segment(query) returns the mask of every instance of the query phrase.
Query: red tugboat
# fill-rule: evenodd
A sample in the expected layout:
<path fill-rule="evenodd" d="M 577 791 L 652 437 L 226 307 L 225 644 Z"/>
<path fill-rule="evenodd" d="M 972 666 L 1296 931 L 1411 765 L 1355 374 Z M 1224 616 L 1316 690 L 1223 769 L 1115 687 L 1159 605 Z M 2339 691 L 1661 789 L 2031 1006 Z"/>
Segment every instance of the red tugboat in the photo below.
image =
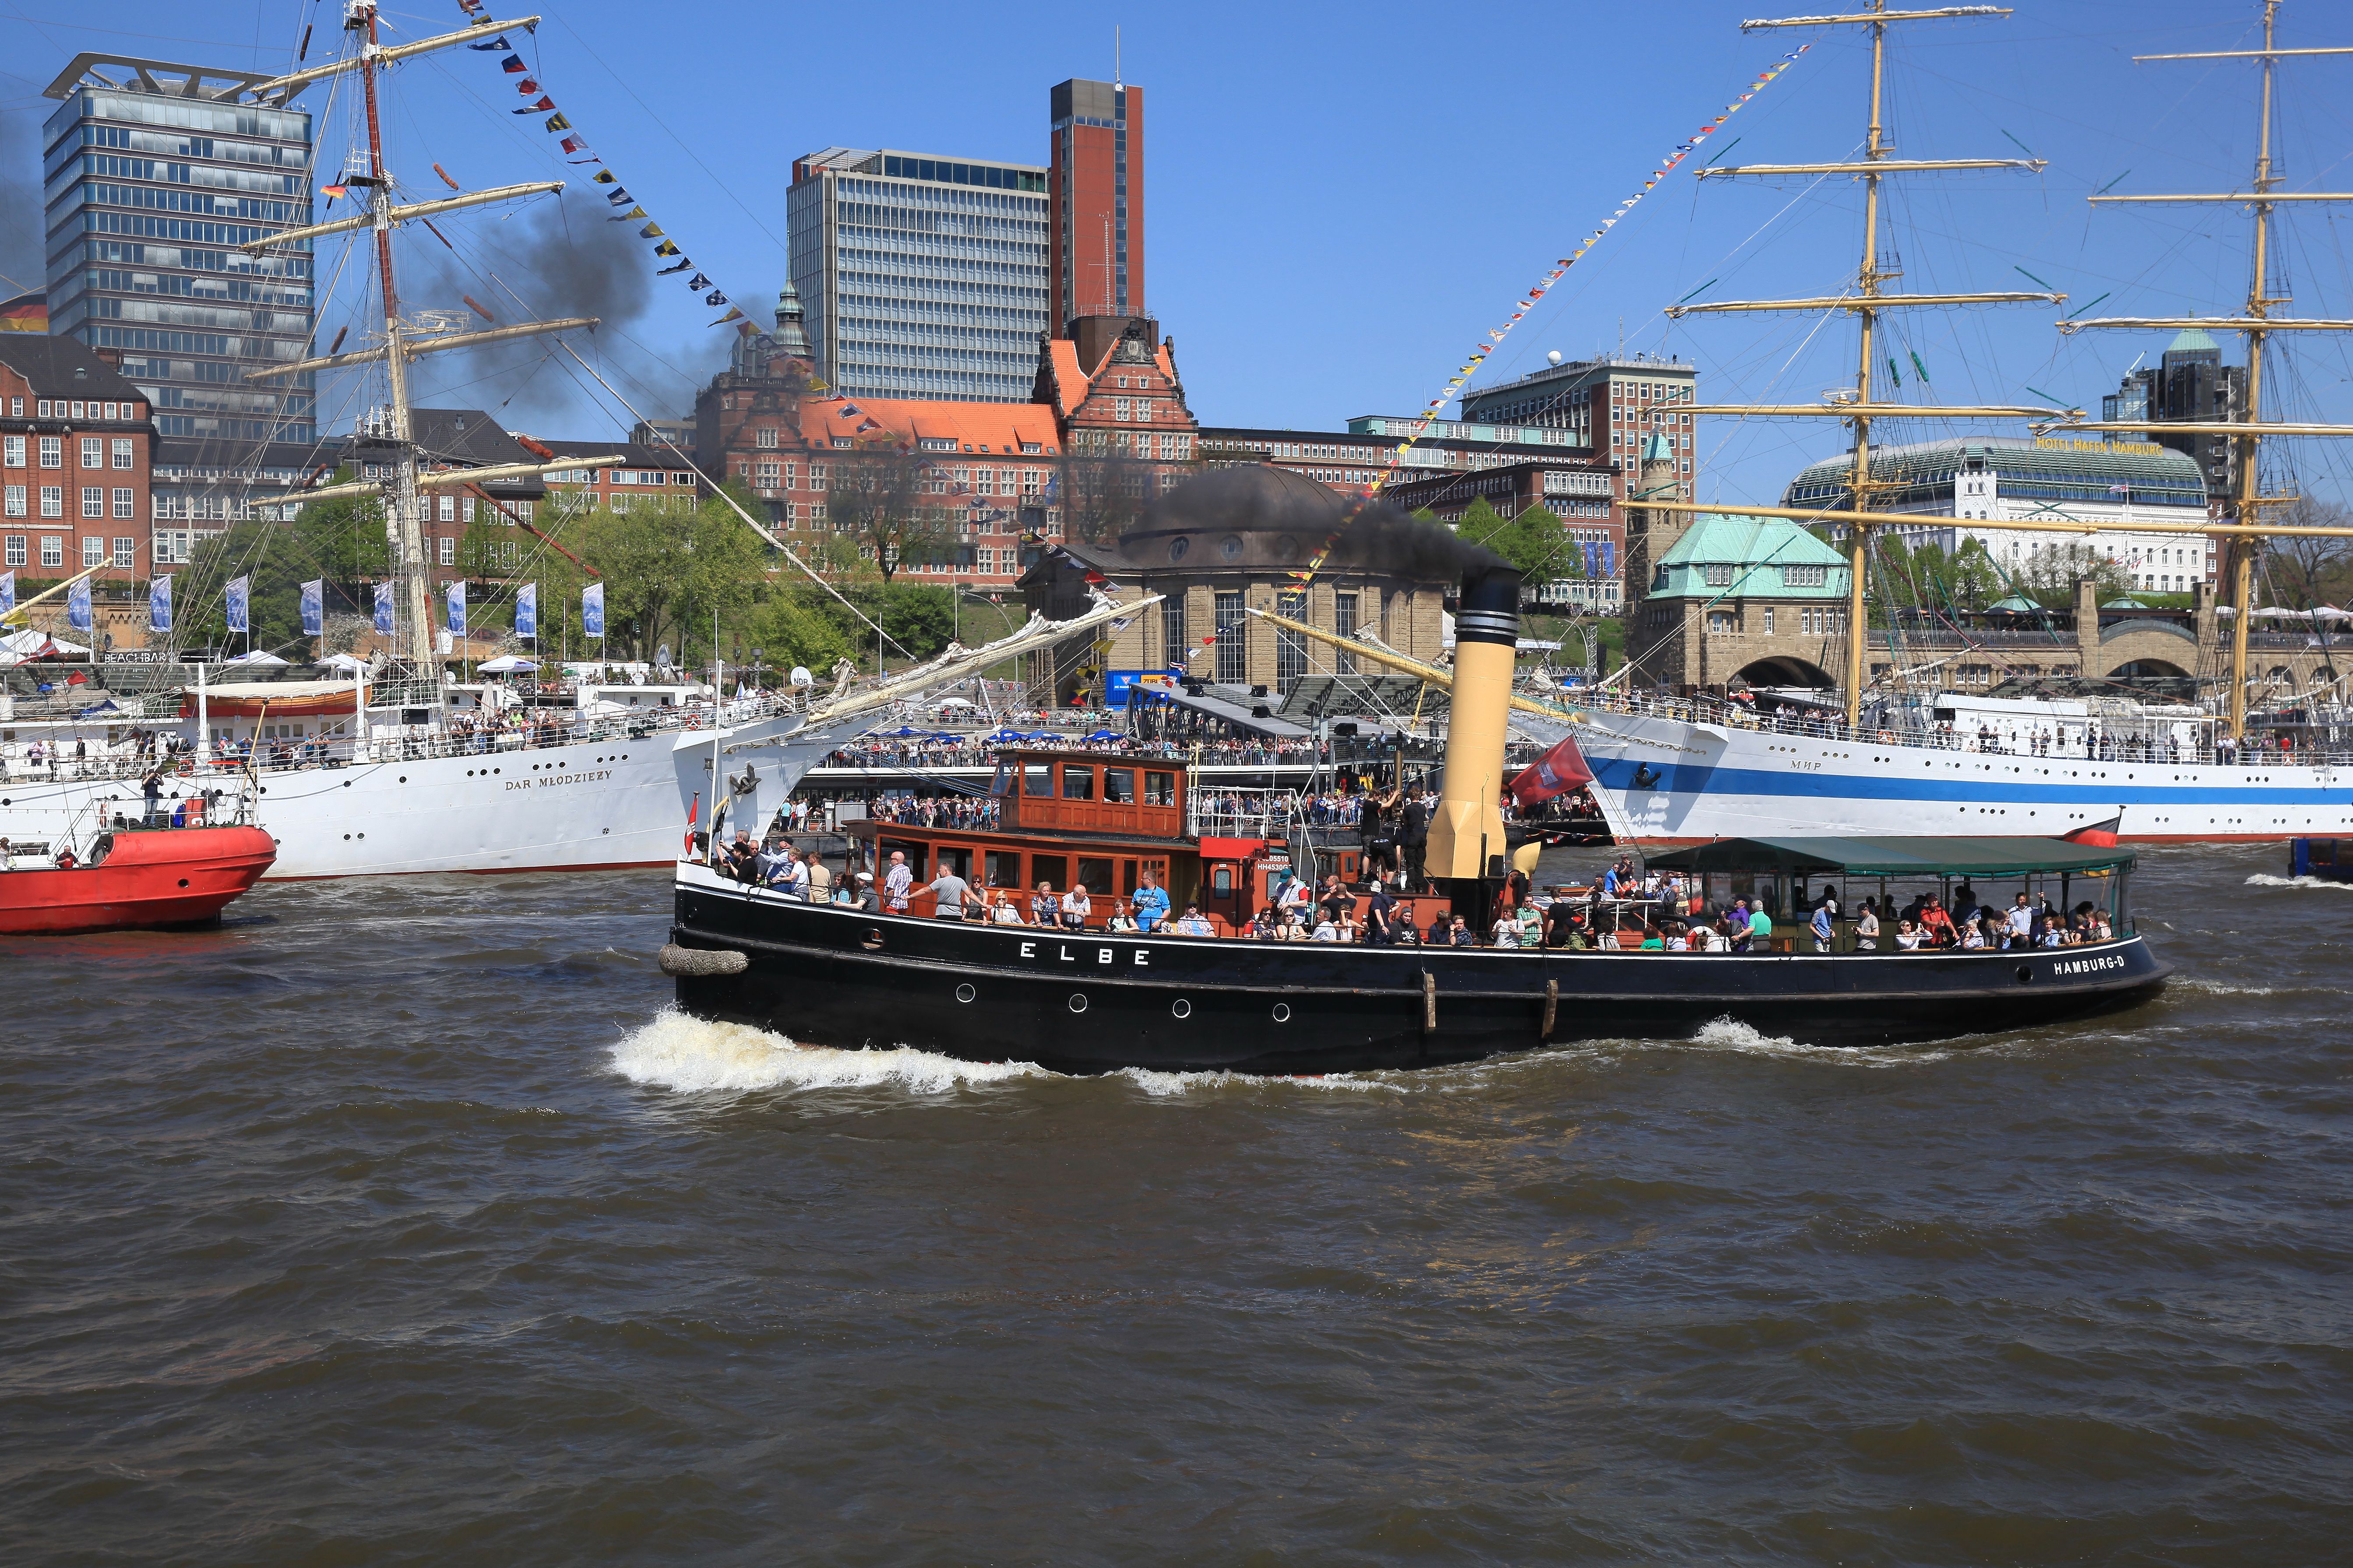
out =
<path fill-rule="evenodd" d="M 195 926 L 217 920 L 225 907 L 253 886 L 276 859 L 276 845 L 268 833 L 246 823 L 208 826 L 201 818 L 181 826 L 137 826 L 121 817 L 95 835 L 83 856 L 70 845 L 0 840 L 0 934 L 58 933 Z"/>

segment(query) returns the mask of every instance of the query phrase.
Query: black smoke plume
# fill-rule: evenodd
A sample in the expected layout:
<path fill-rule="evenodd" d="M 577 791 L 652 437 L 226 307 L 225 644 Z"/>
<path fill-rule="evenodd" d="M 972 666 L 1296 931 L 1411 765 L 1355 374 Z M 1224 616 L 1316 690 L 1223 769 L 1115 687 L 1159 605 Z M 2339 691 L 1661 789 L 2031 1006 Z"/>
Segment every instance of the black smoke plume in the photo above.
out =
<path fill-rule="evenodd" d="M 29 110 L 0 110 L 0 300 L 43 289 L 47 286 L 40 239 L 45 231 L 39 176 L 38 117 Z"/>
<path fill-rule="evenodd" d="M 1363 506 L 1318 484 L 1262 465 L 1216 469 L 1178 488 L 1148 509 L 1140 525 L 1145 531 L 1222 531 L 1290 534 L 1299 542 L 1302 561 L 1347 519 L 1328 565 L 1378 572 L 1426 582 L 1479 575 L 1511 564 L 1488 548 L 1462 539 L 1442 525 L 1414 517 L 1378 500 Z"/>
<path fill-rule="evenodd" d="M 628 340 L 646 336 L 639 326 L 654 304 L 654 258 L 632 226 L 608 224 L 600 204 L 565 199 L 536 205 L 506 221 L 477 215 L 462 245 L 467 267 L 420 228 L 404 248 L 407 268 L 399 282 L 405 310 L 462 308 L 469 294 L 494 314 L 495 322 L 475 319 L 465 331 L 570 316 L 596 316 L 603 326 L 565 336 L 649 417 L 673 417 L 691 403 L 695 389 L 724 364 L 726 333 L 659 355 Z M 416 361 L 414 400 L 421 405 L 485 408 L 503 426 L 554 438 L 596 439 L 630 419 L 549 336 L 520 339 Z"/>

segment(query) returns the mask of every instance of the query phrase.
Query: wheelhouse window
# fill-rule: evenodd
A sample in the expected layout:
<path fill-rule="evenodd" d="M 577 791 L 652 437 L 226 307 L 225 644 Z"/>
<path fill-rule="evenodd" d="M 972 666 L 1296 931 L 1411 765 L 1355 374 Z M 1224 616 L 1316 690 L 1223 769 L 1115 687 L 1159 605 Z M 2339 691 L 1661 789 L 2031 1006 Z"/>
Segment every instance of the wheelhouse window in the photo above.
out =
<path fill-rule="evenodd" d="M 1023 792 L 1025 795 L 1034 797 L 1049 797 L 1052 796 L 1051 764 L 1025 764 L 1023 771 Z"/>
<path fill-rule="evenodd" d="M 1005 796 L 1011 795 L 1013 791 L 1013 764 L 1001 762 L 997 765 L 990 791 L 991 795 Z"/>
<path fill-rule="evenodd" d="M 1092 767 L 1074 764 L 1063 764 L 1062 798 L 1069 800 L 1091 800 L 1094 798 L 1094 771 Z"/>
<path fill-rule="evenodd" d="M 1175 804 L 1174 773 L 1148 771 L 1145 774 L 1145 789 L 1144 805 L 1172 807 Z"/>
<path fill-rule="evenodd" d="M 1103 799 L 1107 804 L 1134 805 L 1134 770 L 1124 768 L 1106 768 L 1103 772 Z"/>

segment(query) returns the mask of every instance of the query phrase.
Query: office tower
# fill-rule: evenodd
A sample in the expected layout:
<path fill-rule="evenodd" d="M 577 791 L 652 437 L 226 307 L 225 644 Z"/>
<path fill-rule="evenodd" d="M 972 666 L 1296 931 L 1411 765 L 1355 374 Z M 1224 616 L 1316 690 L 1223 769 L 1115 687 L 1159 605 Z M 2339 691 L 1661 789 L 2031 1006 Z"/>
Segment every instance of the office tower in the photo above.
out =
<path fill-rule="evenodd" d="M 1147 316 L 1145 287 L 1143 92 L 1135 86 L 1073 79 L 1050 89 L 1050 274 L 1054 285 L 1052 323 L 1056 335 L 1066 335 L 1070 322 L 1082 316 Z"/>
<path fill-rule="evenodd" d="M 317 433 L 312 374 L 264 384 L 246 382 L 248 370 L 306 357 L 315 321 L 309 244 L 256 258 L 237 246 L 311 221 L 311 115 L 280 103 L 237 102 L 268 76 L 85 53 L 44 92 L 61 102 L 43 130 L 46 261 L 51 332 L 74 337 L 112 363 L 150 398 L 159 435 L 209 441 L 312 443 Z"/>
<path fill-rule="evenodd" d="M 2158 366 L 2128 371 L 2116 392 L 2103 398 L 2103 421 L 2147 420 L 2147 430 L 2112 434 L 2110 440 L 2147 440 L 2182 452 L 2198 462 L 2206 478 L 2209 500 L 2232 501 L 2238 489 L 2237 442 L 2225 436 L 2170 434 L 2164 427 L 2168 421 L 2228 422 L 2241 418 L 2245 398 L 2245 367 L 2222 363 L 2220 345 L 2203 330 L 2191 328 L 2179 332 L 2160 357 Z"/>
<path fill-rule="evenodd" d="M 796 160 L 787 201 L 789 264 L 821 382 L 850 397 L 1025 403 L 1034 388 L 1039 336 L 1048 326 L 1046 170 L 1036 166 L 835 147 Z"/>

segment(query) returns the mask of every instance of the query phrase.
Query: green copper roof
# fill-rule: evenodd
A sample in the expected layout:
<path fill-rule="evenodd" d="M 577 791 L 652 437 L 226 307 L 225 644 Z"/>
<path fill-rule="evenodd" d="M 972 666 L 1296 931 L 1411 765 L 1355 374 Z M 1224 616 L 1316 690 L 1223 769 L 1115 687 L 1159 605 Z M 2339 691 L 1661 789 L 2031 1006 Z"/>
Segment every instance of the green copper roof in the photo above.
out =
<path fill-rule="evenodd" d="M 1847 592 L 1848 563 L 1838 552 L 1788 520 L 1725 513 L 1702 513 L 1661 559 L 1650 592 L 1650 597 L 1843 599 Z"/>
<path fill-rule="evenodd" d="M 2206 351 L 2220 351 L 2217 342 L 2202 329 L 2192 327 L 2181 331 L 2168 347 L 2167 353 Z"/>

